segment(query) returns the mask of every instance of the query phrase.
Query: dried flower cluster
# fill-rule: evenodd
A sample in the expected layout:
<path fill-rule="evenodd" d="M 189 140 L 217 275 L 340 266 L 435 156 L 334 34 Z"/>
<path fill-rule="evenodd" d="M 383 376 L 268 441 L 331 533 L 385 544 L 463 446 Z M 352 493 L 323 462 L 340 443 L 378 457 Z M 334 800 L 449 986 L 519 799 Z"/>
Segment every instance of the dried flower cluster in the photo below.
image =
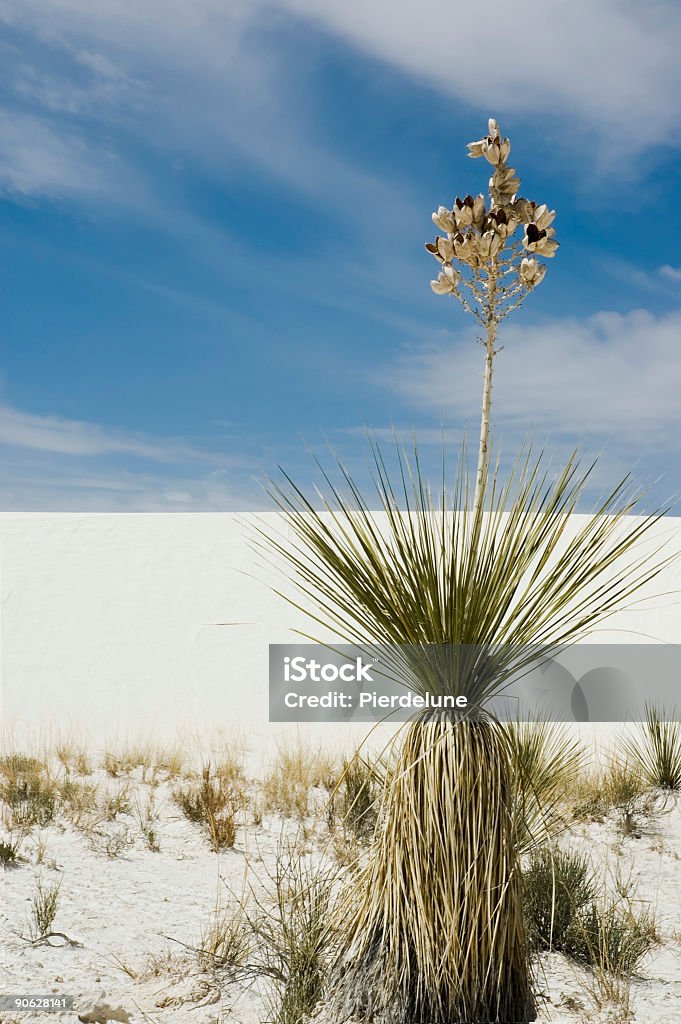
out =
<path fill-rule="evenodd" d="M 486 327 L 497 324 L 523 301 L 528 292 L 542 281 L 547 267 L 535 257 L 553 257 L 558 247 L 552 223 L 556 212 L 519 196 L 520 179 L 507 162 L 510 151 L 510 140 L 502 137 L 496 120 L 490 118 L 487 137 L 468 144 L 470 158 L 484 157 L 495 169 L 489 182 L 489 207 L 485 195 L 456 197 L 452 209 L 441 206 L 432 216 L 433 222 L 444 233 L 425 246 L 442 266 L 437 278 L 430 284 L 436 294 L 454 294 L 467 311 Z M 522 239 L 513 237 L 520 226 L 524 232 Z M 471 302 L 464 289 L 473 297 Z"/>

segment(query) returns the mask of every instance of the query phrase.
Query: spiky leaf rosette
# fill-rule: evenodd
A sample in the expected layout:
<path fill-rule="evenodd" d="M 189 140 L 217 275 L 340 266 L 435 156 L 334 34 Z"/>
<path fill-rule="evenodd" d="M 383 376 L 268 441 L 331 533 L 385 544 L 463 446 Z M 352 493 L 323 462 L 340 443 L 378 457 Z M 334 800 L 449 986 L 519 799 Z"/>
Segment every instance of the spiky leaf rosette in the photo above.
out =
<path fill-rule="evenodd" d="M 517 670 L 519 657 L 534 660 L 537 650 L 547 653 L 586 637 L 596 625 L 619 608 L 669 561 L 648 551 L 633 556 L 632 551 L 667 510 L 641 515 L 642 497 L 625 477 L 581 524 L 572 520 L 596 463 L 582 467 L 575 453 L 562 471 L 553 474 L 529 449 L 522 453 L 502 485 L 498 469 L 489 482 L 487 509 L 470 513 L 472 489 L 465 445 L 459 458 L 453 488 L 449 491 L 444 468 L 437 492 L 432 493 L 422 473 L 416 446 L 411 458 L 396 445 L 396 486 L 380 447 L 371 444 L 378 511 L 374 511 L 340 461 L 338 483 L 321 467 L 327 490 L 315 505 L 285 473 L 282 485 L 272 483 L 270 492 L 289 529 L 289 538 L 279 540 L 266 526 L 257 530 L 266 550 L 282 556 L 294 590 L 277 591 L 314 621 L 349 643 L 381 644 L 417 650 L 444 644 L 494 649 L 497 660 L 507 648 Z M 480 701 L 493 697 L 510 664 L 496 660 L 499 675 L 485 678 Z"/>

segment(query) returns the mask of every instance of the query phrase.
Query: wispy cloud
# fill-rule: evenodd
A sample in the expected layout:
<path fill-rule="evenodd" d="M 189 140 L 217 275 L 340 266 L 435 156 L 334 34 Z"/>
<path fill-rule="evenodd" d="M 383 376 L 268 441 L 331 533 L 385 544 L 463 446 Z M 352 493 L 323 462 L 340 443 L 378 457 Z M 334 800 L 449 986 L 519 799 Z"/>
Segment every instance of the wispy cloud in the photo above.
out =
<path fill-rule="evenodd" d="M 5 405 L 0 405 L 0 444 L 9 446 L 82 457 L 100 456 L 114 453 L 166 463 L 192 459 L 202 462 L 225 461 L 201 449 L 173 439 L 156 439 L 140 434 L 104 427 L 97 424 L 54 416 L 43 416 L 30 413 Z"/>
<path fill-rule="evenodd" d="M 504 433 L 526 434 L 531 428 L 577 439 L 584 436 L 619 447 L 626 446 L 633 454 L 654 449 L 660 453 L 681 452 L 681 436 L 678 429 L 681 380 L 679 341 L 681 334 L 681 311 L 658 316 L 643 309 L 625 315 L 602 311 L 584 320 L 566 319 L 531 325 L 509 324 L 503 332 L 503 350 L 498 357 L 494 396 L 495 419 Z M 412 409 L 447 421 L 477 418 L 480 402 L 482 362 L 479 346 L 458 336 L 444 335 L 439 343 L 404 350 L 395 365 L 382 368 L 373 378 L 408 402 Z"/>
<path fill-rule="evenodd" d="M 681 125 L 681 113 L 676 99 L 681 75 L 676 41 L 681 31 L 681 9 L 675 0 L 662 0 L 653 8 L 610 0 L 595 5 L 589 0 L 574 0 L 570 3 L 547 4 L 541 0 L 516 0 L 512 9 L 502 0 L 481 0 L 471 17 L 447 0 L 436 0 L 425 7 L 402 0 L 347 0 L 343 3 L 325 3 L 321 0 L 280 0 L 283 6 L 345 37 L 362 50 L 441 90 L 465 99 L 475 107 L 519 114 L 537 113 L 547 116 L 546 130 L 555 137 L 560 122 L 591 131 L 593 147 L 606 159 L 628 156 L 662 140 L 670 140 Z"/>
<path fill-rule="evenodd" d="M 42 196 L 58 198 L 87 194 L 94 195 L 102 190 L 105 178 L 102 154 L 94 154 L 92 148 L 74 131 L 60 131 L 38 116 L 16 113 L 4 113 L 0 110 L 0 191 L 11 196 L 23 198 Z"/>
<path fill-rule="evenodd" d="M 220 472 L 178 474 L 169 472 L 136 470 L 128 467 L 119 469 L 93 466 L 89 472 L 81 471 L 75 466 L 44 458 L 14 461 L 0 449 L 0 484 L 2 488 L 0 512 L 66 511 L 87 512 L 197 512 L 249 511 L 268 506 L 255 478 L 252 482 L 247 474 Z"/>
<path fill-rule="evenodd" d="M 668 264 L 665 264 L 659 268 L 659 274 L 665 278 L 675 283 L 681 283 L 681 267 L 674 267 Z"/>
<path fill-rule="evenodd" d="M 330 141 L 323 142 L 317 131 L 310 96 L 291 72 L 290 53 L 280 31 L 291 21 L 262 0 L 218 4 L 211 0 L 198 0 L 195 5 L 121 2 L 94 4 L 71 0 L 55 0 L 47 12 L 41 0 L 0 0 L 0 21 L 33 39 L 39 51 L 31 58 L 30 47 L 25 46 L 6 62 L 6 77 L 12 93 L 41 110 L 70 116 L 51 122 L 55 146 L 62 130 L 65 150 L 70 150 L 69 133 L 80 118 L 97 117 L 100 128 L 109 124 L 147 151 L 162 153 L 179 167 L 189 157 L 195 170 L 217 171 L 224 181 L 250 164 L 298 194 L 320 203 L 334 195 L 334 209 L 360 221 L 363 208 L 401 202 L 404 217 L 410 203 L 405 193 L 391 195 L 391 184 L 341 154 Z M 130 160 L 129 174 L 143 173 L 119 144 L 118 158 Z M 29 192 L 35 182 L 28 174 L 23 188 Z"/>
<path fill-rule="evenodd" d="M 159 437 L 56 416 L 39 416 L 4 404 L 0 406 L 0 511 L 52 510 L 172 511 L 217 510 L 255 507 L 261 499 L 256 481 L 258 472 L 258 458 L 247 455 L 248 439 L 241 436 L 238 453 L 234 453 L 234 440 L 225 438 L 224 448 L 215 440 L 201 444 L 178 438 Z"/>

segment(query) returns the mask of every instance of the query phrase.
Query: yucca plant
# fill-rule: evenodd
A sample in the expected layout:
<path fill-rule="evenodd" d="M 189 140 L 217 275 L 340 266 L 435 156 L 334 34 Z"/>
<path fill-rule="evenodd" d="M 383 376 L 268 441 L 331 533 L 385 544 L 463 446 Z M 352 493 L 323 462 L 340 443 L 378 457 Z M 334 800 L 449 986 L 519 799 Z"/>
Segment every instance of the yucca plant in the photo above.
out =
<path fill-rule="evenodd" d="M 639 735 L 628 739 L 624 745 L 625 757 L 640 773 L 645 781 L 651 786 L 675 792 L 681 791 L 681 721 L 665 719 L 678 717 L 676 711 L 669 712 L 646 703 L 645 712 L 645 721 L 641 726 Z"/>
<path fill-rule="evenodd" d="M 320 625 L 351 644 L 386 644 L 395 667 L 417 692 L 468 693 L 478 713 L 473 721 L 431 712 L 407 724 L 385 785 L 370 857 L 343 912 L 341 944 L 328 995 L 339 1022 L 354 1018 L 386 1024 L 522 1022 L 534 1019 L 513 807 L 514 793 L 508 732 L 485 712 L 485 704 L 513 673 L 537 657 L 582 638 L 660 570 L 662 562 L 627 555 L 662 513 L 630 518 L 642 505 L 626 480 L 598 504 L 591 518 L 575 527 L 572 518 L 594 467 L 582 468 L 576 455 L 555 476 L 526 448 L 503 483 L 498 465 L 490 472 L 489 417 L 497 325 L 544 276 L 535 258 L 521 254 L 554 255 L 552 212 L 515 196 L 516 173 L 505 165 L 510 145 L 491 120 L 489 137 L 471 145 L 471 156 L 484 156 L 495 166 L 488 209 L 484 197 L 457 199 L 451 211 L 441 207 L 433 218 L 448 234 L 428 247 L 444 267 L 433 290 L 455 295 L 486 329 L 484 390 L 477 469 L 471 473 L 465 443 L 450 481 L 445 458 L 437 491 L 430 491 L 415 446 L 412 458 L 397 446 L 392 474 L 383 450 L 371 443 L 378 512 L 339 462 L 337 481 L 321 466 L 327 492 L 312 500 L 287 475 L 270 490 L 289 530 L 283 540 L 262 529 L 265 546 L 288 564 L 292 588 L 278 591 Z M 524 223 L 523 242 L 511 241 L 518 224 Z"/>

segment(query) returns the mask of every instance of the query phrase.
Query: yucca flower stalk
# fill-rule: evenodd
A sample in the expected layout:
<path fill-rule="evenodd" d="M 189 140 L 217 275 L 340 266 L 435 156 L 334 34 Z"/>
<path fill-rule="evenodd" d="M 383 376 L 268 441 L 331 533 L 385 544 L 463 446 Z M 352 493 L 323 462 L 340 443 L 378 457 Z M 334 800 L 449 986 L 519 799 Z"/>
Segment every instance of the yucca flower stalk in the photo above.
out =
<path fill-rule="evenodd" d="M 381 810 L 367 865 L 357 876 L 343 913 L 341 946 L 329 983 L 329 1005 L 333 1021 L 374 1021 L 383 1024 L 517 1024 L 535 1019 L 522 907 L 509 731 L 485 714 L 485 705 L 533 649 L 546 654 L 582 638 L 658 573 L 664 562 L 631 553 L 662 513 L 639 516 L 642 501 L 625 480 L 597 506 L 591 518 L 575 528 L 573 518 L 594 466 L 581 467 L 575 455 L 556 476 L 526 449 L 504 483 L 490 468 L 489 427 L 492 375 L 498 324 L 544 276 L 534 257 L 522 256 L 523 249 L 550 257 L 555 252 L 549 211 L 516 196 L 517 176 L 505 163 L 511 146 L 491 120 L 489 136 L 470 147 L 472 156 L 485 156 L 494 166 L 488 210 L 484 197 L 457 199 L 451 211 L 441 207 L 433 218 L 447 234 L 428 247 L 444 266 L 433 290 L 454 294 L 485 328 L 485 370 L 478 465 L 472 474 L 464 443 L 451 480 L 443 451 L 442 480 L 432 493 L 422 472 L 416 447 L 412 458 L 397 446 L 394 477 L 381 449 L 372 443 L 377 512 L 339 461 L 337 482 L 321 466 L 327 490 L 312 500 L 287 476 L 270 490 L 288 528 L 288 537 L 279 540 L 263 528 L 264 544 L 289 566 L 288 586 L 278 591 L 320 626 L 351 644 L 381 645 L 394 651 L 393 662 L 415 690 L 474 691 L 477 716 L 472 720 L 431 711 L 406 724 L 384 786 Z M 523 242 L 510 241 L 519 223 L 525 226 Z"/>
<path fill-rule="evenodd" d="M 527 295 L 542 281 L 546 271 L 546 265 L 537 261 L 536 256 L 552 258 L 558 249 L 553 223 L 555 211 L 519 196 L 520 179 L 507 162 L 511 147 L 509 138 L 503 138 L 497 121 L 491 117 L 488 123 L 488 136 L 468 144 L 470 158 L 484 157 L 494 168 L 488 187 L 489 197 L 468 195 L 463 199 L 456 197 L 451 209 L 442 206 L 432 215 L 433 223 L 446 233 L 425 246 L 441 265 L 442 269 L 431 285 L 434 293 L 454 295 L 463 307 L 484 329 L 485 362 L 479 449 L 474 504 L 474 514 L 482 507 L 489 466 L 490 409 L 498 327 L 507 316 L 521 305 Z M 523 229 L 523 239 L 515 237 L 519 227 Z"/>

